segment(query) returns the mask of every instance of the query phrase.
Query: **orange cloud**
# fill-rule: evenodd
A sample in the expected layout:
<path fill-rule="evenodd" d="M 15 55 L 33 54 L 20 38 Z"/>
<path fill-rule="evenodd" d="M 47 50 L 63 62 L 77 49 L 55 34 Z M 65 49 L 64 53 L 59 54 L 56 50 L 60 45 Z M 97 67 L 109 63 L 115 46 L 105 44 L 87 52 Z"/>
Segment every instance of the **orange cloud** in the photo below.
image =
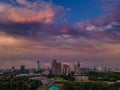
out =
<path fill-rule="evenodd" d="M 33 4 L 25 0 L 17 0 L 18 3 L 21 4 L 25 5 L 25 7 L 14 6 L 9 4 L 0 4 L 0 19 L 3 21 L 0 21 L 1 22 L 7 21 L 18 22 L 38 22 L 48 24 L 53 23 L 55 18 L 56 18 L 57 14 L 62 8 L 58 6 L 54 6 L 48 3 L 43 3 L 39 4 L 38 2 L 33 3 Z"/>
<path fill-rule="evenodd" d="M 35 65 L 29 64 L 33 62 L 36 64 L 37 56 L 39 59 L 39 57 L 43 59 L 40 59 L 41 64 L 42 63 L 49 61 L 50 63 L 54 56 L 54 58 L 60 60 L 60 62 L 67 63 L 65 64 L 70 64 L 76 61 L 73 60 L 82 60 L 83 64 L 84 62 L 86 63 L 90 62 L 94 63 L 96 61 L 92 61 L 95 59 L 98 63 L 100 58 L 101 62 L 109 62 L 109 63 L 113 61 L 118 63 L 120 58 L 119 59 L 120 48 L 120 44 L 113 44 L 105 43 L 101 43 L 97 41 L 84 39 L 85 38 L 74 39 L 74 42 L 69 41 L 69 38 L 57 39 L 57 43 L 54 39 L 53 42 L 46 42 L 41 41 L 37 42 L 33 40 L 28 40 L 23 38 L 10 36 L 4 33 L 0 33 L 0 63 L 6 65 L 7 62 L 10 62 L 9 65 L 10 66 L 14 64 L 17 66 L 23 63 L 24 64 L 30 67 L 32 67 Z M 85 58 L 90 59 L 86 61 L 85 60 L 80 58 Z M 45 62 L 43 57 L 47 58 L 47 60 Z M 46 63 L 45 66 L 49 66 L 49 63 Z M 70 61 L 71 63 L 69 63 L 70 58 L 74 59 Z M 68 47 L 69 47 L 68 49 L 64 49 Z M 62 57 L 63 59 L 59 58 Z M 93 46 L 91 47 L 88 46 Z"/>

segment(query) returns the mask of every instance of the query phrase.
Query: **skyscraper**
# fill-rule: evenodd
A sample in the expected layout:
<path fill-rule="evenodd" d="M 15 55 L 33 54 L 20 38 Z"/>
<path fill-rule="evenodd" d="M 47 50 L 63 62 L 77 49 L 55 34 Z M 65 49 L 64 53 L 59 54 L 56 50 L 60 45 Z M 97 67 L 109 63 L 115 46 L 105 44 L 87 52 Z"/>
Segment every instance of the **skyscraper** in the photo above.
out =
<path fill-rule="evenodd" d="M 25 68 L 25 65 L 21 65 L 20 68 L 20 73 L 23 74 L 29 74 L 30 72 L 30 70 Z"/>
<path fill-rule="evenodd" d="M 15 70 L 15 66 L 12 66 L 11 70 L 14 72 Z"/>
<path fill-rule="evenodd" d="M 40 65 L 38 60 L 37 62 L 37 68 L 39 72 L 40 70 Z"/>
<path fill-rule="evenodd" d="M 20 72 L 21 74 L 25 73 L 25 65 L 21 65 L 20 68 Z"/>
<path fill-rule="evenodd" d="M 81 69 L 80 62 L 78 61 L 74 68 L 74 71 L 75 75 L 80 75 L 81 73 Z"/>
<path fill-rule="evenodd" d="M 80 63 L 81 62 L 77 61 L 77 67 L 79 67 L 80 69 L 81 65 L 80 67 Z"/>
<path fill-rule="evenodd" d="M 62 69 L 62 73 L 65 74 L 69 74 L 70 73 L 70 69 L 69 65 L 65 64 L 63 64 Z"/>
<path fill-rule="evenodd" d="M 61 73 L 61 63 L 59 63 L 55 60 L 53 60 L 51 64 L 52 72 L 52 74 L 56 75 L 60 75 Z"/>

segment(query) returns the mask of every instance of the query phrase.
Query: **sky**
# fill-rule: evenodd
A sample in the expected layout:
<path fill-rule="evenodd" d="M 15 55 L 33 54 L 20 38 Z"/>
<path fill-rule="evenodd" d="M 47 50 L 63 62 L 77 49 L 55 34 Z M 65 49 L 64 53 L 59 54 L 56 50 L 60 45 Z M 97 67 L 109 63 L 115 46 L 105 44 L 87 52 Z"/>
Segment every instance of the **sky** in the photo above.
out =
<path fill-rule="evenodd" d="M 26 65 L 27 68 L 33 68 L 37 67 L 36 61 L 39 60 L 42 67 L 50 67 L 50 62 L 54 59 L 59 60 L 57 61 L 71 65 L 80 60 L 82 66 L 99 66 L 97 65 L 106 66 L 112 66 L 116 67 L 120 66 L 120 9 L 119 11 L 120 5 L 120 0 L 0 0 L 0 68 L 10 68 L 14 66 L 18 68 L 22 65 Z"/>

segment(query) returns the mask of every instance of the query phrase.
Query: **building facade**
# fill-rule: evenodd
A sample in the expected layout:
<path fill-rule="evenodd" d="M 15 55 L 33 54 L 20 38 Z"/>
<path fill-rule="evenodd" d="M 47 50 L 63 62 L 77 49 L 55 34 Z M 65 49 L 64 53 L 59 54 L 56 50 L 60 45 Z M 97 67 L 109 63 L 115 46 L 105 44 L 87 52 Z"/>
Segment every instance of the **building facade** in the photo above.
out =
<path fill-rule="evenodd" d="M 65 64 L 63 64 L 62 69 L 62 74 L 69 74 L 70 73 L 70 69 L 69 65 Z"/>
<path fill-rule="evenodd" d="M 76 75 L 80 75 L 81 73 L 81 68 L 79 60 L 76 65 L 75 63 L 74 70 L 74 74 Z"/>
<path fill-rule="evenodd" d="M 52 74 L 55 75 L 60 75 L 61 73 L 61 63 L 59 63 L 55 60 L 53 60 L 51 64 Z"/>

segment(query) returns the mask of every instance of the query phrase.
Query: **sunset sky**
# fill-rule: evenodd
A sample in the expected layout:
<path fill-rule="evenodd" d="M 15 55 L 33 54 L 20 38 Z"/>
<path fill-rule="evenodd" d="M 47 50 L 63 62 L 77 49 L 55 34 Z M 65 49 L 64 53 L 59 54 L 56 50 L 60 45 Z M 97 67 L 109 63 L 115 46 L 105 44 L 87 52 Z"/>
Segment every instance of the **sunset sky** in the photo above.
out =
<path fill-rule="evenodd" d="M 0 0 L 0 68 L 10 68 L 13 66 L 18 67 L 22 64 L 29 68 L 36 67 L 36 61 L 39 60 L 42 67 L 46 67 L 50 66 L 50 62 L 54 59 L 58 60 L 60 62 L 66 63 L 71 65 L 77 61 L 81 62 L 82 66 L 95 66 L 99 65 L 106 66 L 120 66 L 120 9 L 120 0 Z"/>

